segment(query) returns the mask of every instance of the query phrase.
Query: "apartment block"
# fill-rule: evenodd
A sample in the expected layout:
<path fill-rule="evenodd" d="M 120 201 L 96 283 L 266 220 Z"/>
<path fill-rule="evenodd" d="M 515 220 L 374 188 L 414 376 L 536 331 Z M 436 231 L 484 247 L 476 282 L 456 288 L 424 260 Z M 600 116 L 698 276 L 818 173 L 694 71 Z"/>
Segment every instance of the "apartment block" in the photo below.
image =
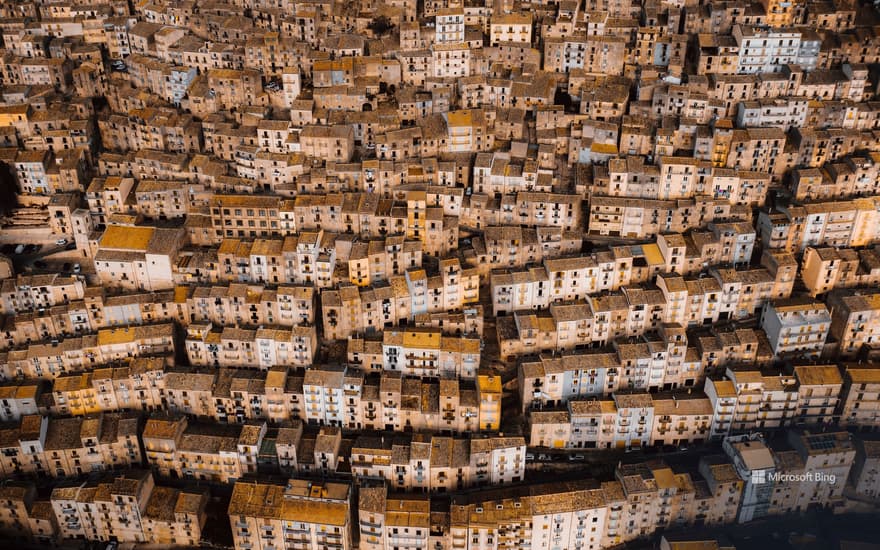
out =
<path fill-rule="evenodd" d="M 600 546 L 609 516 L 605 496 L 602 489 L 585 484 L 570 483 L 562 491 L 552 490 L 546 485 L 533 486 L 524 491 L 475 494 L 470 498 L 463 496 L 452 503 L 449 514 L 450 518 L 449 534 L 452 544 L 472 548 L 488 549 L 505 545 L 520 546 L 552 543 L 567 547 L 575 547 L 576 542 L 583 541 L 596 549 Z"/>
<path fill-rule="evenodd" d="M 811 506 L 827 507 L 833 509 L 843 506 L 843 492 L 856 456 L 856 449 L 851 435 L 846 432 L 835 432 L 817 433 L 789 431 L 785 442 L 780 442 L 774 450 L 778 469 L 781 473 L 790 474 L 781 481 L 774 484 L 771 506 L 771 514 L 792 513 L 802 511 Z"/>
<path fill-rule="evenodd" d="M 874 197 L 865 197 L 843 202 L 837 201 L 808 203 L 802 206 L 795 205 L 780 208 L 775 212 L 760 211 L 758 218 L 757 227 L 765 248 L 779 248 L 798 253 L 809 246 L 817 247 L 828 246 L 841 248 L 866 246 L 876 242 L 876 219 L 877 205 Z"/>
<path fill-rule="evenodd" d="M 231 484 L 246 474 L 257 472 L 257 455 L 266 431 L 265 423 L 234 424 L 230 425 L 189 422 L 186 417 L 169 417 L 153 416 L 147 420 L 141 436 L 146 454 L 147 463 L 162 477 L 204 480 Z"/>
<path fill-rule="evenodd" d="M 7 422 L 19 421 L 23 416 L 38 414 L 45 388 L 40 383 L 22 381 L 0 385 L 0 421 Z"/>
<path fill-rule="evenodd" d="M 878 167 L 877 159 L 875 154 L 869 154 L 865 156 L 850 156 L 835 162 L 830 162 L 819 168 L 810 168 L 796 169 L 792 171 L 792 186 L 793 196 L 797 201 L 820 200 L 829 200 L 857 196 L 869 196 L 876 195 L 877 191 L 875 187 Z"/>
<path fill-rule="evenodd" d="M 344 339 L 356 334 L 363 334 L 408 323 L 415 315 L 448 311 L 462 311 L 478 301 L 479 276 L 475 269 L 462 267 L 459 260 L 451 259 L 442 261 L 439 275 L 429 275 L 425 269 L 407 270 L 403 276 L 392 276 L 387 284 L 375 285 L 371 288 L 359 288 L 355 286 L 343 286 L 336 290 L 324 290 L 321 295 L 321 300 L 324 336 L 329 339 Z"/>
<path fill-rule="evenodd" d="M 311 286 L 288 284 L 281 284 L 273 288 L 260 284 L 231 283 L 227 286 L 218 286 L 176 287 L 175 292 L 178 297 L 185 295 L 185 307 L 190 322 L 208 322 L 221 326 L 240 324 L 257 326 L 262 325 L 277 325 L 283 327 L 314 324 L 315 320 L 317 296 L 317 290 Z"/>
<path fill-rule="evenodd" d="M 276 365 L 296 367 L 303 367 L 311 365 L 318 348 L 317 332 L 315 326 L 269 327 L 251 329 L 228 326 L 214 328 L 212 322 L 193 322 L 187 328 L 185 345 L 190 364 L 194 366 L 227 367 L 256 366 L 264 371 Z"/>
<path fill-rule="evenodd" d="M 286 485 L 240 481 L 235 483 L 228 510 L 235 548 L 286 548 L 290 544 L 297 544 L 304 548 L 315 549 L 331 546 L 345 550 L 352 549 L 351 533 L 352 527 L 352 496 L 351 487 L 348 483 L 330 482 L 320 483 L 291 478 Z"/>
<path fill-rule="evenodd" d="M 605 345 L 620 337 L 637 337 L 659 329 L 665 322 L 686 326 L 708 326 L 721 320 L 745 318 L 754 314 L 771 298 L 774 282 L 765 268 L 738 272 L 732 269 L 712 270 L 709 277 L 686 280 L 678 276 L 658 276 L 656 280 L 659 290 L 645 290 L 627 286 L 620 292 L 596 294 L 578 302 L 550 304 L 549 310 L 537 313 L 515 312 L 513 316 L 498 317 L 497 328 L 502 357 L 556 350 L 570 350 L 578 347 Z M 496 289 L 496 295 L 501 303 L 507 296 Z"/>
<path fill-rule="evenodd" d="M 151 472 L 133 470 L 125 473 L 109 476 L 94 482 L 88 482 L 59 487 L 52 491 L 49 503 L 59 526 L 59 539 L 84 539 L 96 541 L 111 541 L 158 544 L 198 544 L 207 519 L 205 511 L 209 494 L 205 491 L 180 490 L 155 484 Z"/>
<path fill-rule="evenodd" d="M 613 348 L 587 352 L 581 351 L 559 356 L 543 354 L 532 360 L 522 360 L 518 366 L 519 386 L 524 411 L 540 406 L 560 405 L 570 400 L 584 397 L 608 395 L 627 388 L 656 390 L 699 385 L 703 378 L 705 368 L 694 346 L 690 349 L 683 329 L 673 326 L 664 326 L 659 336 L 645 338 L 638 342 L 617 342 Z"/>
<path fill-rule="evenodd" d="M 773 493 L 773 483 L 768 481 L 769 474 L 776 472 L 776 463 L 773 455 L 761 436 L 755 435 L 727 436 L 723 441 L 723 450 L 730 459 L 732 464 L 743 483 L 742 497 L 737 514 L 737 521 L 742 524 L 767 516 L 770 512 L 771 501 Z"/>
<path fill-rule="evenodd" d="M 650 235 L 667 232 L 683 233 L 690 229 L 706 227 L 709 223 L 715 221 L 740 220 L 746 217 L 741 208 L 731 206 L 728 201 L 705 195 L 699 195 L 692 198 L 672 201 L 666 200 L 595 196 L 591 198 L 588 226 L 590 235 L 605 236 L 617 236 L 631 238 L 644 238 Z"/>
<path fill-rule="evenodd" d="M 532 410 L 529 414 L 530 442 L 533 446 L 570 449 L 585 448 L 607 449 L 686 444 L 708 440 L 713 416 L 712 406 L 706 395 L 681 392 L 652 394 L 624 391 L 615 393 L 608 397 L 573 400 L 559 408 L 548 410 Z"/>
<path fill-rule="evenodd" d="M 162 402 L 161 410 L 224 422 L 242 423 L 251 420 L 268 420 L 276 423 L 288 420 L 301 420 L 310 424 L 369 430 L 383 429 L 391 431 L 420 430 L 445 430 L 457 433 L 496 430 L 501 417 L 500 378 L 478 375 L 476 382 L 401 377 L 400 373 L 366 374 L 360 370 L 341 366 L 320 365 L 303 372 L 279 366 L 263 371 L 252 369 L 197 370 L 180 368 L 167 370 L 158 384 Z"/>
<path fill-rule="evenodd" d="M 167 356 L 174 353 L 174 328 L 172 324 L 154 324 L 138 326 L 100 329 L 95 333 L 61 339 L 55 341 L 35 343 L 5 352 L 5 358 L 0 371 L 0 378 L 7 380 L 18 378 L 41 379 L 53 379 L 61 375 L 85 370 L 120 360 L 148 355 Z"/>
<path fill-rule="evenodd" d="M 484 228 L 482 236 L 472 237 L 473 258 L 469 258 L 470 267 L 478 268 L 482 277 L 487 277 L 492 268 L 521 268 L 530 263 L 539 263 L 545 259 L 578 253 L 582 245 L 582 235 L 574 231 L 564 231 L 558 228 L 545 227 L 527 228 L 516 226 L 493 226 Z"/>
<path fill-rule="evenodd" d="M 98 241 L 98 250 L 94 259 L 94 268 L 103 285 L 130 290 L 161 290 L 173 287 L 174 279 L 172 272 L 180 248 L 184 242 L 185 234 L 183 230 L 144 226 L 109 225 Z"/>
<path fill-rule="evenodd" d="M 758 429 L 775 429 L 788 426 L 805 425 L 819 425 L 836 418 L 842 390 L 842 376 L 835 365 L 803 365 L 795 367 L 790 374 L 780 371 L 762 371 L 752 368 L 728 368 L 724 377 L 711 377 L 706 380 L 705 390 L 713 406 L 713 438 L 720 438 L 732 433 L 743 433 Z"/>
<path fill-rule="evenodd" d="M 479 229 L 488 226 L 519 225 L 527 227 L 556 227 L 568 232 L 580 227 L 583 218 L 582 201 L 578 196 L 555 193 L 529 192 L 522 191 L 515 194 L 503 195 L 498 199 L 481 194 L 473 194 L 462 204 L 461 224 Z"/>
<path fill-rule="evenodd" d="M 803 282 L 813 297 L 823 295 L 837 288 L 847 288 L 876 285 L 880 280 L 880 264 L 878 264 L 878 251 L 874 249 L 852 250 L 824 246 L 804 248 L 801 273 Z"/>
<path fill-rule="evenodd" d="M 732 30 L 732 34 L 739 47 L 738 62 L 736 72 L 740 74 L 753 74 L 765 72 L 780 72 L 784 65 L 792 64 L 801 65 L 806 71 L 815 68 L 817 64 L 821 39 L 817 34 L 806 29 L 772 29 L 764 30 L 744 25 L 735 25 Z"/>
<path fill-rule="evenodd" d="M 352 474 L 360 480 L 383 479 L 395 491 L 406 491 L 417 490 L 439 492 L 447 492 L 475 486 L 500 485 L 519 482 L 525 479 L 525 440 L 521 437 L 473 437 L 468 440 L 437 436 L 414 436 L 409 440 L 402 438 L 390 439 L 364 435 L 356 438 L 351 449 Z"/>
<path fill-rule="evenodd" d="M 225 238 L 237 238 L 278 237 L 282 235 L 279 214 L 282 203 L 280 197 L 260 196 L 247 196 L 214 194 L 210 202 L 211 224 L 213 228 L 214 243 L 218 244 Z"/>
<path fill-rule="evenodd" d="M 164 357 L 137 357 L 130 360 L 126 366 L 97 368 L 86 372 L 58 376 L 52 383 L 51 392 L 53 403 L 49 410 L 53 414 L 79 416 L 125 410 L 141 410 L 150 411 L 162 408 L 161 391 L 162 379 L 166 365 L 171 359 Z"/>
<path fill-rule="evenodd" d="M 763 203 L 772 179 L 768 174 L 715 166 L 710 161 L 696 158 L 675 156 L 661 156 L 655 164 L 648 164 L 643 156 L 628 155 L 621 158 L 611 158 L 606 166 L 593 166 L 592 192 L 600 196 L 650 199 L 655 200 L 673 200 L 688 199 L 707 194 L 714 199 L 726 199 L 733 205 L 759 205 Z"/>
<path fill-rule="evenodd" d="M 843 368 L 843 386 L 841 397 L 840 424 L 844 426 L 870 430 L 874 429 L 880 416 L 880 373 L 875 364 L 844 363 Z"/>
<path fill-rule="evenodd" d="M 5 314 L 11 314 L 48 308 L 84 298 L 86 285 L 78 278 L 56 274 L 37 275 L 23 273 L 11 278 L 3 279 L 0 285 L 0 303 Z"/>
<path fill-rule="evenodd" d="M 104 413 L 87 417 L 58 418 L 36 415 L 23 416 L 20 422 L 4 428 L 4 442 L 3 457 L 0 465 L 5 475 L 21 474 L 34 476 L 65 477 L 81 475 L 86 473 L 137 466 L 143 462 L 138 440 L 139 416 L 129 413 Z"/>
<path fill-rule="evenodd" d="M 479 367 L 481 343 L 477 338 L 446 336 L 438 329 L 414 329 L 394 330 L 388 329 L 383 332 L 381 343 L 377 341 L 353 338 L 348 340 L 348 358 L 350 363 L 358 366 L 367 371 L 380 370 L 398 372 L 405 376 L 428 377 L 474 380 Z M 377 346 L 378 356 L 367 351 Z"/>
<path fill-rule="evenodd" d="M 409 495 L 390 493 L 385 484 L 367 486 L 362 486 L 359 490 L 358 506 L 360 545 L 371 550 L 383 550 L 388 547 L 401 546 L 427 547 L 432 538 L 431 503 L 428 495 Z"/>
<path fill-rule="evenodd" d="M 827 303 L 833 313 L 829 333 L 837 345 L 837 351 L 842 358 L 852 359 L 865 354 L 873 357 L 877 330 L 876 310 L 880 305 L 880 295 L 870 290 L 838 290 L 830 293 L 827 298 Z"/>
<path fill-rule="evenodd" d="M 880 445 L 877 441 L 869 440 L 855 440 L 856 455 L 851 472 L 850 481 L 856 493 L 862 497 L 875 498 L 880 494 L 880 451 Z"/>
<path fill-rule="evenodd" d="M 832 319 L 825 304 L 808 299 L 793 298 L 788 300 L 769 302 L 764 306 L 761 315 L 761 326 L 766 334 L 774 353 L 781 357 L 804 357 L 817 358 L 821 354 L 831 327 Z"/>
<path fill-rule="evenodd" d="M 32 532 L 31 516 L 36 516 L 38 512 L 35 500 L 36 488 L 25 484 L 18 484 L 4 486 L 0 492 L 5 503 L 0 509 L 0 531 L 10 540 L 17 536 L 44 535 Z M 44 534 L 49 541 L 53 540 L 57 525 L 51 525 L 52 531 Z"/>

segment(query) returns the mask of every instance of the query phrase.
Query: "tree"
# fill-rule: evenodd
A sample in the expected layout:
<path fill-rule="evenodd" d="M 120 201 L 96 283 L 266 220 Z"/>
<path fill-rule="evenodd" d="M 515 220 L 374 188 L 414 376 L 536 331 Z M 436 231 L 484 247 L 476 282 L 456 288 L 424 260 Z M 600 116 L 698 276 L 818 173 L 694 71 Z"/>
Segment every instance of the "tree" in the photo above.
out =
<path fill-rule="evenodd" d="M 384 16 L 378 16 L 372 20 L 368 27 L 376 36 L 381 36 L 386 34 L 392 30 L 393 25 L 388 17 Z"/>

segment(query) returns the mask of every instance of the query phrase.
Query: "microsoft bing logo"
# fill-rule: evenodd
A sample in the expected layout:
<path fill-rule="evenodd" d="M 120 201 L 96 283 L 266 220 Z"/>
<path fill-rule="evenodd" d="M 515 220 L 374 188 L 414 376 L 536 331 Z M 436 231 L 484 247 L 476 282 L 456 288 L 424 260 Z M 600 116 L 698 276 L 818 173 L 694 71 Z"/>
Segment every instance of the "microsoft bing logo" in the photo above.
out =
<path fill-rule="evenodd" d="M 751 475 L 751 483 L 754 485 L 758 485 L 765 484 L 767 481 L 766 470 L 754 470 Z"/>

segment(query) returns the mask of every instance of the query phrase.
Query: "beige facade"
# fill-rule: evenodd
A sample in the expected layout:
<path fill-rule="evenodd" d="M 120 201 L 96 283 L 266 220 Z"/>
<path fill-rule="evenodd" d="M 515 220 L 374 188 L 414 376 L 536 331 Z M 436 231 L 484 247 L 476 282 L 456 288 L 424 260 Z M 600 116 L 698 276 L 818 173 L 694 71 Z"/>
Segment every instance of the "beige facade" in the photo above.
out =
<path fill-rule="evenodd" d="M 370 358 L 361 362 L 362 352 L 371 347 L 372 342 L 349 340 L 348 354 L 349 362 L 357 365 L 366 370 L 371 370 L 378 366 L 381 370 L 399 372 L 405 376 L 428 377 L 437 377 L 453 379 L 475 380 L 480 361 L 480 342 L 476 338 L 445 336 L 440 329 L 410 329 L 406 330 L 385 330 L 382 335 L 381 348 L 381 362 L 374 365 L 374 355 L 369 353 Z"/>
<path fill-rule="evenodd" d="M 124 410 L 140 410 L 151 411 L 162 407 L 160 388 L 166 364 L 166 357 L 139 357 L 131 359 L 127 366 L 99 368 L 87 372 L 58 376 L 52 384 L 53 406 L 49 409 L 53 414 L 78 416 Z"/>
<path fill-rule="evenodd" d="M 296 367 L 304 367 L 312 364 L 318 345 L 316 327 L 299 325 L 281 328 L 262 328 L 250 329 L 225 326 L 214 329 L 212 322 L 198 323 L 193 322 L 188 326 L 185 343 L 189 363 L 195 366 L 215 367 L 230 367 L 253 366 L 265 370 L 278 365 Z M 257 325 L 251 318 L 244 323 Z"/>
<path fill-rule="evenodd" d="M 228 511 L 235 547 L 264 549 L 268 547 L 285 548 L 294 542 L 304 548 L 317 549 L 331 545 L 346 550 L 352 549 L 351 534 L 352 526 L 351 501 L 352 497 L 350 485 L 336 482 L 315 483 L 303 480 L 291 479 L 286 486 L 263 483 L 237 482 L 234 487 Z"/>
<path fill-rule="evenodd" d="M 362 480 L 373 478 L 383 479 L 396 491 L 408 491 L 416 489 L 433 492 L 459 490 L 469 487 L 515 483 L 525 479 L 525 440 L 521 437 L 474 437 L 469 440 L 437 436 L 415 436 L 407 443 L 386 444 L 374 437 L 363 436 L 356 439 L 352 448 L 352 474 Z"/>
<path fill-rule="evenodd" d="M 878 330 L 877 309 L 880 305 L 880 295 L 869 290 L 859 291 L 838 290 L 829 295 L 827 301 L 833 312 L 830 329 L 830 334 L 838 343 L 838 353 L 844 358 L 856 358 L 863 352 L 873 357 L 876 337 Z"/>
<path fill-rule="evenodd" d="M 856 456 L 853 464 L 851 480 L 856 493 L 862 497 L 875 498 L 880 494 L 880 475 L 878 475 L 880 464 L 880 446 L 876 441 L 864 440 L 855 440 L 856 450 Z"/>
<path fill-rule="evenodd" d="M 744 218 L 740 209 L 731 206 L 726 200 L 716 199 L 706 195 L 700 195 L 690 199 L 672 201 L 596 196 L 591 200 L 588 225 L 591 234 L 639 238 L 664 232 L 677 232 L 682 233 L 690 229 L 704 227 L 717 218 L 738 219 Z"/>
<path fill-rule="evenodd" d="M 638 337 L 657 330 L 666 322 L 688 326 L 710 325 L 720 320 L 748 318 L 769 303 L 775 283 L 764 268 L 748 271 L 720 270 L 709 272 L 714 276 L 687 280 L 677 276 L 658 276 L 656 280 L 659 290 L 646 291 L 626 286 L 622 291 L 592 295 L 574 302 L 550 303 L 548 310 L 535 313 L 519 311 L 510 316 L 498 317 L 497 328 L 502 357 L 556 350 L 568 350 L 591 344 L 607 344 L 621 337 Z M 511 301 L 528 301 L 530 288 L 524 284 L 519 288 L 514 285 L 500 285 L 494 288 L 496 301 L 505 308 Z M 813 352 L 821 351 L 825 339 L 814 334 L 811 339 Z M 531 288 L 538 297 L 543 281 L 539 279 Z M 817 321 L 815 331 L 824 326 L 826 334 L 830 318 L 821 323 Z"/>
<path fill-rule="evenodd" d="M 252 423 L 228 426 L 213 424 L 190 423 L 185 417 L 162 417 L 156 416 L 147 420 L 142 436 L 147 463 L 164 477 L 205 480 L 223 483 L 232 483 L 247 474 L 256 472 L 256 457 L 266 431 L 266 423 Z"/>
<path fill-rule="evenodd" d="M 775 456 L 778 473 L 790 475 L 774 484 L 771 514 L 792 513 L 802 511 L 812 506 L 835 509 L 844 505 L 843 493 L 856 455 L 856 449 L 851 435 L 846 432 L 830 432 L 819 434 L 804 432 L 789 431 L 787 435 L 793 450 L 778 452 Z"/>
<path fill-rule="evenodd" d="M 554 410 L 534 410 L 529 413 L 530 429 L 530 446 L 575 449 L 606 449 L 698 443 L 709 439 L 713 416 L 713 409 L 709 398 L 705 395 L 680 392 L 655 394 L 618 392 L 609 396 L 582 400 L 573 400 Z"/>
<path fill-rule="evenodd" d="M 403 276 L 391 276 L 388 286 L 383 285 L 372 288 L 342 287 L 338 290 L 329 290 L 322 292 L 321 299 L 324 334 L 327 339 L 344 339 L 356 334 L 364 334 L 390 327 L 397 326 L 419 314 L 461 310 L 478 301 L 479 276 L 474 268 L 463 269 L 458 259 L 445 260 L 439 275 L 429 276 L 424 269 L 407 270 Z"/>
<path fill-rule="evenodd" d="M 134 290 L 146 290 L 151 291 L 173 288 L 173 266 L 176 262 L 181 245 L 185 242 L 185 232 L 181 229 L 169 229 L 146 226 L 131 226 L 110 224 L 98 241 L 98 249 L 94 261 L 95 271 L 104 286 Z"/>
<path fill-rule="evenodd" d="M 872 366 L 849 363 L 844 365 L 840 420 L 841 425 L 869 429 L 874 429 L 880 416 L 880 371 Z"/>
<path fill-rule="evenodd" d="M 19 423 L 5 428 L 3 456 L 0 465 L 5 475 L 23 474 L 37 476 L 63 477 L 84 475 L 88 473 L 137 466 L 142 462 L 137 433 L 138 416 L 130 413 L 107 413 L 88 417 L 58 418 L 36 415 L 23 416 Z"/>
<path fill-rule="evenodd" d="M 198 544 L 206 521 L 205 509 L 208 499 L 207 492 L 188 492 L 156 485 L 150 472 L 133 470 L 98 482 L 87 482 L 67 487 L 55 488 L 50 498 L 50 503 L 59 527 L 59 538 L 66 539 L 82 538 L 94 541 L 136 542 L 158 544 Z"/>
<path fill-rule="evenodd" d="M 149 355 L 163 356 L 174 352 L 174 327 L 170 324 L 153 324 L 121 328 L 106 328 L 81 336 L 65 338 L 54 343 L 35 343 L 8 351 L 0 373 L 5 380 L 22 377 L 31 378 L 53 379 L 64 374 L 79 372 L 115 361 L 130 358 Z"/>

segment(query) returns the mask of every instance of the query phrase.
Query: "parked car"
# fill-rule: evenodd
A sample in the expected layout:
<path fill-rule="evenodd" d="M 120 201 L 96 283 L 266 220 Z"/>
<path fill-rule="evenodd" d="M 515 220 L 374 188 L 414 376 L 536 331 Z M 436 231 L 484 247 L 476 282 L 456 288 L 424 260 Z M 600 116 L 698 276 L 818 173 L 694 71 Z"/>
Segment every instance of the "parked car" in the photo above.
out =
<path fill-rule="evenodd" d="M 79 263 L 75 263 L 73 266 L 73 272 L 76 273 L 80 273 L 81 271 L 81 267 Z"/>
<path fill-rule="evenodd" d="M 20 244 L 16 246 L 14 250 L 14 254 L 21 254 L 23 253 L 25 249 L 25 245 L 21 244 Z"/>
<path fill-rule="evenodd" d="M 585 455 L 581 454 L 571 454 L 573 455 L 569 455 L 568 459 L 570 462 L 583 461 L 585 460 Z"/>
<path fill-rule="evenodd" d="M 66 238 L 64 238 L 57 240 L 56 243 L 57 246 L 64 246 L 68 244 L 68 242 Z"/>
<path fill-rule="evenodd" d="M 62 267 L 62 271 L 67 272 L 69 272 L 71 269 L 72 264 L 68 262 L 66 263 L 64 263 Z"/>

